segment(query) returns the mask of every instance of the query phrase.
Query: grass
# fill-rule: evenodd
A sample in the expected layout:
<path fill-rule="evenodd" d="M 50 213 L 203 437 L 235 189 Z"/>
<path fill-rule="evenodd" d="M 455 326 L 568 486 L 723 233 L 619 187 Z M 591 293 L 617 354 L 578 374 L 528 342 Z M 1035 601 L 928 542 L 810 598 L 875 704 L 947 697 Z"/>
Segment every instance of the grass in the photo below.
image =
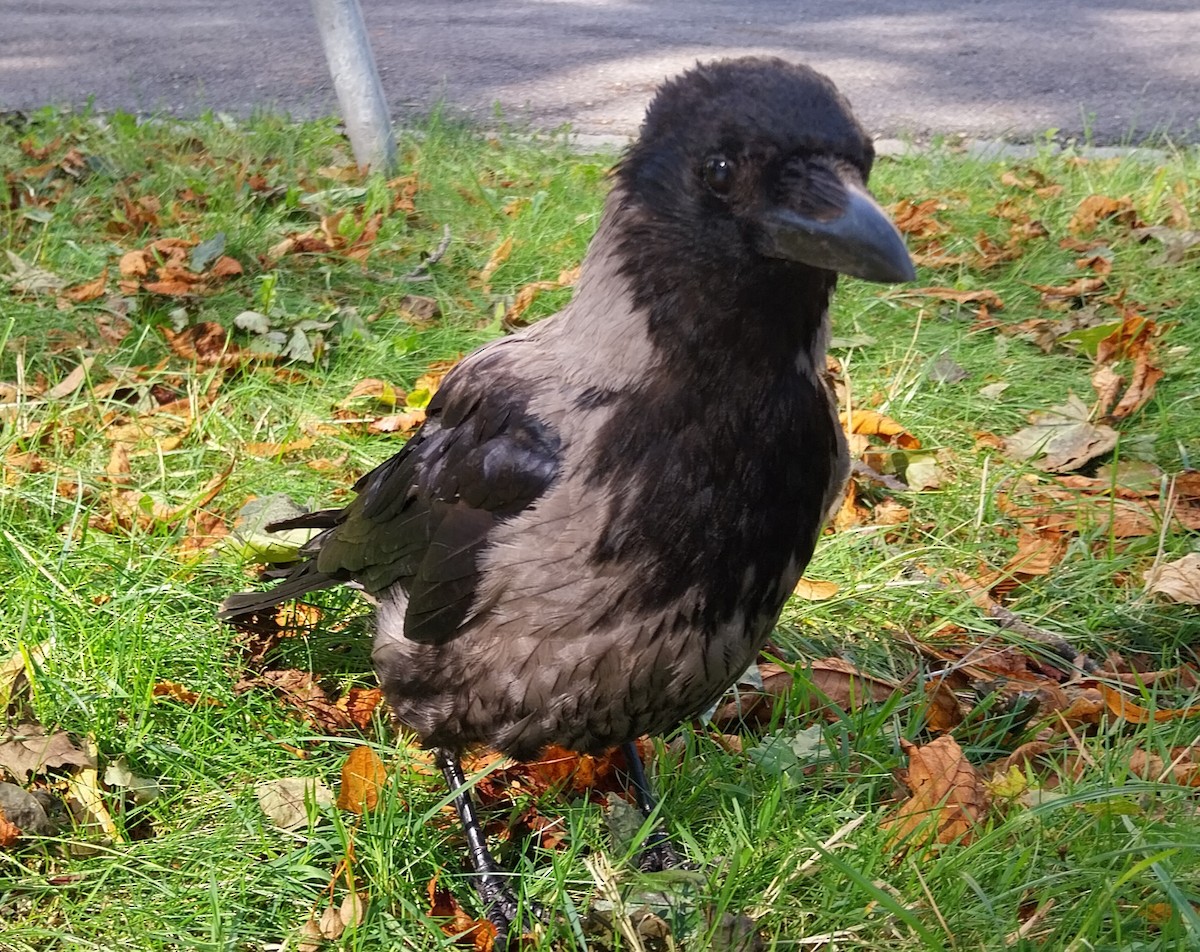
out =
<path fill-rule="evenodd" d="M 499 316 L 522 288 L 577 264 L 595 227 L 611 156 L 574 155 L 560 138 L 482 137 L 436 119 L 402 145 L 404 183 L 349 176 L 347 147 L 333 124 L 280 121 L 161 123 L 45 112 L 0 125 L 0 246 L 73 287 L 109 271 L 104 296 L 77 303 L 57 293 L 0 289 L 0 456 L 6 461 L 0 503 L 0 658 L 46 645 L 27 701 L 40 723 L 95 742 L 102 775 L 117 760 L 160 785 L 159 797 L 139 805 L 110 780 L 101 791 L 115 828 L 104 836 L 80 823 L 0 851 L 0 947 L 16 950 L 297 948 L 300 925 L 345 888 L 344 859 L 370 902 L 366 918 L 331 947 L 433 949 L 454 945 L 430 918 L 426 885 L 436 876 L 475 914 L 443 792 L 378 712 L 365 730 L 332 735 L 303 721 L 271 691 L 236 687 L 260 671 L 213 616 L 221 595 L 247 585 L 244 560 L 218 537 L 248 497 L 286 491 L 299 501 L 344 501 L 351 480 L 396 450 L 400 438 L 336 420 L 339 402 L 365 377 L 413 390 L 422 374 L 501 331 Z M 537 948 L 631 948 L 624 939 L 583 923 L 603 903 L 592 873 L 601 854 L 615 869 L 631 906 L 650 900 L 687 948 L 719 948 L 723 915 L 752 915 L 767 948 L 1028 949 L 1191 949 L 1200 943 L 1200 826 L 1189 786 L 1149 779 L 1132 765 L 1139 751 L 1171 759 L 1197 743 L 1196 721 L 1170 717 L 1144 724 L 1107 716 L 1065 732 L 1049 717 L 1022 722 L 994 706 L 996 684 L 970 683 L 982 712 L 953 733 L 984 775 L 1025 740 L 1052 737 L 1054 766 L 1031 765 L 1009 801 L 999 794 L 971 841 L 898 855 L 882 822 L 895 810 L 902 740 L 930 740 L 925 687 L 940 666 L 912 646 L 1016 647 L 1035 657 L 1040 646 L 994 625 L 966 595 L 929 579 L 1006 564 L 1019 538 L 998 494 L 1031 469 L 991 450 L 978 433 L 1008 434 L 1073 392 L 1091 402 L 1091 357 L 1059 347 L 1047 353 L 1004 329 L 1047 313 L 1033 284 L 1062 285 L 1083 274 L 1058 242 L 1085 197 L 1126 195 L 1144 223 L 1200 214 L 1200 158 L 1170 151 L 1159 162 L 1091 160 L 1048 152 L 1015 168 L 940 151 L 879 163 L 871 185 L 884 202 L 937 200 L 943 254 L 969 252 L 980 231 L 1003 245 L 1010 225 L 995 209 L 1007 198 L 1047 227 L 1049 238 L 1027 241 L 1014 261 L 924 269 L 919 283 L 1000 294 L 999 329 L 981 330 L 976 308 L 843 280 L 836 302 L 837 355 L 858 405 L 883 410 L 937 455 L 943 488 L 923 493 L 865 491 L 871 503 L 891 494 L 911 511 L 900 526 L 861 525 L 827 535 L 808 574 L 841 586 L 832 599 L 790 604 L 773 644 L 785 663 L 836 655 L 903 687 L 891 700 L 815 716 L 804 683 L 776 700 L 766 737 L 746 731 L 738 754 L 710 731 L 685 730 L 657 744 L 654 770 L 672 830 L 705 871 L 698 876 L 637 878 L 593 801 L 542 796 L 537 809 L 567 826 L 566 848 L 548 851 L 513 838 L 498 847 L 531 896 L 564 915 Z M 1144 671 L 1194 663 L 1200 628 L 1194 608 L 1145 596 L 1140 572 L 1197 548 L 1184 531 L 1118 539 L 1098 526 L 1070 536 L 1049 574 L 1021 578 L 1006 607 L 1099 660 L 1110 653 Z M 1175 474 L 1200 460 L 1200 275 L 1194 263 L 1160 264 L 1158 241 L 1139 241 L 1116 219 L 1095 226 L 1114 264 L 1107 284 L 1162 327 L 1154 358 L 1165 374 L 1149 404 L 1119 425 L 1118 455 Z M 290 834 L 273 828 L 254 797 L 257 782 L 301 775 L 335 786 L 348 750 L 370 742 L 391 770 L 382 806 L 363 817 L 312 805 L 310 822 Z M 245 273 L 186 298 L 117 290 L 119 257 L 163 236 L 206 240 L 220 234 Z M 178 356 L 163 330 L 211 321 L 228 329 L 248 309 L 291 336 L 299 328 L 320 351 L 315 363 L 237 362 L 228 368 Z M 311 637 L 286 639 L 267 657 L 270 667 L 317 671 L 332 698 L 372 681 L 364 625 L 337 621 L 353 599 L 335 594 Z M 265 258 L 284 238 L 317 230 L 323 217 L 341 250 Z M 1176 710 L 1196 701 L 1186 679 L 1143 690 L 1140 705 Z M 112 481 L 114 431 L 140 418 L 158 429 L 125 437 L 129 471 Z M 405 281 L 449 226 L 452 243 L 424 281 Z M 785 765 L 763 749 L 819 737 L 819 747 Z M 525 317 L 553 314 L 571 291 L 543 290 Z M 1046 195 L 1001 180 L 1007 171 L 1062 186 Z M 437 299 L 438 319 L 412 319 L 410 293 Z M 215 704 L 155 698 L 166 681 Z M 95 358 L 79 387 L 53 393 L 86 356 Z M 61 795 L 66 771 L 50 771 L 32 783 Z M 312 445 L 248 453 L 247 445 L 308 439 Z M 484 282 L 479 274 L 508 237 L 512 250 Z M 950 383 L 933 368 L 948 358 L 967 375 Z M 203 500 L 205 483 L 233 465 L 214 498 Z M 361 239 L 370 247 L 365 262 L 348 254 Z M 103 326 L 128 330 L 118 342 L 104 340 Z M 1116 304 L 1090 301 L 1110 323 Z M 342 416 L 384 414 L 360 403 Z M 133 490 L 123 510 L 112 494 Z"/>

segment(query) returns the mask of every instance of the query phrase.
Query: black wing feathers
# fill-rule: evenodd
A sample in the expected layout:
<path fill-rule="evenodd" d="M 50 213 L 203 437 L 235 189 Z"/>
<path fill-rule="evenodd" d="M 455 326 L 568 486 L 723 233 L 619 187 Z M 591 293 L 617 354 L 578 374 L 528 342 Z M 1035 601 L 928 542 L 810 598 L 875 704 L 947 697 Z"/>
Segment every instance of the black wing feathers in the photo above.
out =
<path fill-rule="evenodd" d="M 478 588 L 478 558 L 496 524 L 533 505 L 558 476 L 560 441 L 553 429 L 530 413 L 521 383 L 501 373 L 486 373 L 495 363 L 475 361 L 470 377 L 449 375 L 427 410 L 427 422 L 400 452 L 361 478 L 355 487 L 357 498 L 343 510 L 327 510 L 288 521 L 287 527 L 310 526 L 326 529 L 302 550 L 312 560 L 293 567 L 280 587 L 259 597 L 274 598 L 286 588 L 292 595 L 339 581 L 356 580 L 368 593 L 379 594 L 397 583 L 408 595 L 404 635 L 418 641 L 437 643 L 453 638 L 468 616 Z"/>

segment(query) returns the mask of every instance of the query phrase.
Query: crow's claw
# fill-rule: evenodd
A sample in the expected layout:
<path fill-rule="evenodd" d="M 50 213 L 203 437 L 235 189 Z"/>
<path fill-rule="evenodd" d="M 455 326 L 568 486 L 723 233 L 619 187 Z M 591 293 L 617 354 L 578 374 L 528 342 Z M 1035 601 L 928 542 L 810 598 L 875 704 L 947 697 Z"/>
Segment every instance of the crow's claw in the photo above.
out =
<path fill-rule="evenodd" d="M 639 852 L 636 859 L 636 865 L 640 871 L 650 873 L 673 869 L 693 870 L 698 868 L 695 863 L 691 862 L 662 831 L 658 830 L 649 837 L 645 845 Z"/>
<path fill-rule="evenodd" d="M 547 922 L 547 913 L 541 904 L 530 900 L 520 903 L 503 876 L 486 874 L 476 882 L 477 891 L 484 905 L 487 919 L 496 927 L 497 935 L 494 944 L 495 952 L 505 952 L 506 944 L 510 934 L 521 935 L 527 933 L 535 922 Z"/>

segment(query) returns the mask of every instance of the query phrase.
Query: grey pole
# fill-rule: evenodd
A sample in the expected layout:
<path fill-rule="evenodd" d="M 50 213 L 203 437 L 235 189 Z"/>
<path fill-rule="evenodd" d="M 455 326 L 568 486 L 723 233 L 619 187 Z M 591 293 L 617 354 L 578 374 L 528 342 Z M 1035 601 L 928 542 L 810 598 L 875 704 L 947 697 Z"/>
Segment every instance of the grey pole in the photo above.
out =
<path fill-rule="evenodd" d="M 388 174 L 395 168 L 396 146 L 384 95 L 358 0 L 312 0 L 312 7 L 347 131 L 357 164 Z"/>

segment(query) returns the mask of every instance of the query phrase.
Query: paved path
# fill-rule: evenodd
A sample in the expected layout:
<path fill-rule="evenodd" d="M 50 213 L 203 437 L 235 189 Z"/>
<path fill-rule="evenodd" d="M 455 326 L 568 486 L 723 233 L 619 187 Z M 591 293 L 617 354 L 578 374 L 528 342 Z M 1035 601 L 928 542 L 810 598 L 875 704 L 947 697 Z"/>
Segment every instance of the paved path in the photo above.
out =
<path fill-rule="evenodd" d="M 795 0 L 362 0 L 390 103 L 398 117 L 425 111 L 438 99 L 490 122 L 497 101 L 508 118 L 546 128 L 570 121 L 581 133 L 627 135 L 635 131 L 650 92 L 660 79 L 699 59 L 749 52 L 773 53 L 808 62 L 834 77 L 873 132 L 889 136 L 965 133 L 977 137 L 1031 140 L 1051 128 L 1107 144 L 1165 129 L 1189 141 L 1200 141 L 1200 3 L 1184 0 Z M 191 113 L 208 107 L 243 114 L 264 106 L 303 115 L 334 111 L 335 104 L 307 0 L 0 0 L 0 110 L 94 100 L 98 108 Z"/>

